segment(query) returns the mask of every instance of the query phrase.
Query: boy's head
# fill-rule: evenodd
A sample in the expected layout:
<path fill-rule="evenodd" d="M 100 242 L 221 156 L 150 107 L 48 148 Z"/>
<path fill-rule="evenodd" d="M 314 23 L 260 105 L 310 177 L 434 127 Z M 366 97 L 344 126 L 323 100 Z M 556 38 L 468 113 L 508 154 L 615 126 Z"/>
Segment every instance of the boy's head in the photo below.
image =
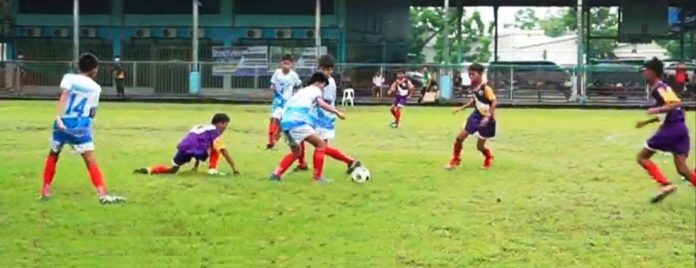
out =
<path fill-rule="evenodd" d="M 327 76 L 322 72 L 315 72 L 311 77 L 309 81 L 309 85 L 313 85 L 319 87 L 317 88 L 323 89 L 329 82 Z"/>
<path fill-rule="evenodd" d="M 663 62 L 656 58 L 654 58 L 650 60 L 646 62 L 645 62 L 643 66 L 645 67 L 644 74 L 646 80 L 650 82 L 658 80 L 661 78 L 664 72 L 664 66 Z"/>
<path fill-rule="evenodd" d="M 406 72 L 403 70 L 398 70 L 396 74 L 396 80 L 399 82 L 403 82 L 406 78 Z"/>
<path fill-rule="evenodd" d="M 280 66 L 283 71 L 286 72 L 290 71 L 292 69 L 294 62 L 293 56 L 289 54 L 285 54 L 281 59 Z"/>
<path fill-rule="evenodd" d="M 485 71 L 485 67 L 483 65 L 476 63 L 475 63 L 468 67 L 468 75 L 471 81 L 475 83 L 481 83 L 484 71 Z"/>
<path fill-rule="evenodd" d="M 219 113 L 214 115 L 211 121 L 211 124 L 215 125 L 220 132 L 224 132 L 224 131 L 227 127 L 230 121 L 230 118 L 224 113 Z"/>
<path fill-rule="evenodd" d="M 98 72 L 99 62 L 98 58 L 94 55 L 90 53 L 84 53 L 80 55 L 78 62 L 78 66 L 79 72 L 83 74 L 92 78 L 95 78 Z"/>
<path fill-rule="evenodd" d="M 328 55 L 323 55 L 318 59 L 319 68 L 323 74 L 327 77 L 329 77 L 333 72 L 335 62 L 332 56 Z"/>

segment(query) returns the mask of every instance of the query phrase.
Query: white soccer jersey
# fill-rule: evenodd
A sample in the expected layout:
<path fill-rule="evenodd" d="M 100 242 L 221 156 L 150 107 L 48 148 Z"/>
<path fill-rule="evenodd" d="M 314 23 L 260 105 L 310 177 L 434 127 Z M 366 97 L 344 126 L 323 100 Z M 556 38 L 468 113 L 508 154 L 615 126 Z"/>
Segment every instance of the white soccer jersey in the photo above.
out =
<path fill-rule="evenodd" d="M 283 98 L 283 100 L 288 100 L 293 94 L 293 90 L 295 86 L 301 86 L 302 82 L 299 77 L 299 76 L 295 71 L 291 70 L 287 73 L 283 73 L 282 69 L 277 69 L 271 78 L 271 82 L 274 86 L 276 91 L 274 95 L 277 98 Z"/>
<path fill-rule="evenodd" d="M 91 78 L 80 74 L 65 74 L 60 85 L 61 89 L 68 92 L 69 95 L 62 118 L 79 118 L 92 117 L 98 105 L 101 91 L 101 86 Z"/>

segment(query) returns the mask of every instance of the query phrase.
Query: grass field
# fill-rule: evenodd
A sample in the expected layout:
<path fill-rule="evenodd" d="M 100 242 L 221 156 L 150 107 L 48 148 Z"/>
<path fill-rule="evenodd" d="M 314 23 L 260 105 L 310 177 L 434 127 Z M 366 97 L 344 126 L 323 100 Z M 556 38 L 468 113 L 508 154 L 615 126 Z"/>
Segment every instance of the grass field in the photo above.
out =
<path fill-rule="evenodd" d="M 101 104 L 96 127 L 97 154 L 110 190 L 129 199 L 126 205 L 100 206 L 80 158 L 65 152 L 61 159 L 53 189 L 54 198 L 47 202 L 37 201 L 54 108 L 54 102 L 0 102 L 0 267 L 211 267 L 215 266 L 260 267 L 273 266 L 300 267 L 694 267 L 695 250 L 695 190 L 678 179 L 669 156 L 657 156 L 656 160 L 681 189 L 659 206 L 647 204 L 657 186 L 634 162 L 636 152 L 655 128 L 633 129 L 636 120 L 645 118 L 644 111 L 499 109 L 499 137 L 489 144 L 497 157 L 492 171 L 478 170 L 482 160 L 472 139 L 465 143 L 463 165 L 451 173 L 442 169 L 451 153 L 451 144 L 466 115 L 451 116 L 449 108 L 407 108 L 402 129 L 389 129 L 390 115 L 386 107 L 357 107 L 347 109 L 349 120 L 340 123 L 337 146 L 360 159 L 371 169 L 373 180 L 363 185 L 352 184 L 343 173 L 345 166 L 328 159 L 326 174 L 337 182 L 326 186 L 311 184 L 309 173 L 287 175 L 281 184 L 269 183 L 267 177 L 287 150 L 263 151 L 269 107 L 232 105 Z M 132 168 L 159 163 L 169 163 L 179 138 L 194 124 L 207 123 L 214 112 L 227 112 L 233 120 L 225 138 L 244 176 L 238 178 L 209 176 L 203 173 L 156 177 L 131 175 Z M 696 114 L 689 113 L 692 138 Z"/>

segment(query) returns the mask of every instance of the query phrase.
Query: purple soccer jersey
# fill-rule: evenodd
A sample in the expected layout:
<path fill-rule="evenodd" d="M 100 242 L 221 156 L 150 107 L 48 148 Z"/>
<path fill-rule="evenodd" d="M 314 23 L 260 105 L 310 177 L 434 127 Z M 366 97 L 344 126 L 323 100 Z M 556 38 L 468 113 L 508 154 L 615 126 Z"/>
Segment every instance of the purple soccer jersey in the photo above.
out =
<path fill-rule="evenodd" d="M 674 110 L 658 116 L 661 118 L 662 124 L 658 130 L 646 143 L 647 149 L 655 150 L 677 154 L 688 155 L 690 150 L 690 144 L 691 140 L 688 129 L 685 123 L 685 113 L 683 108 L 679 107 Z M 671 88 L 662 82 L 658 82 L 652 90 L 651 95 L 655 102 L 656 107 L 662 106 L 671 103 L 680 101 Z"/>
<path fill-rule="evenodd" d="M 187 154 L 200 155 L 207 154 L 208 150 L 212 147 L 214 142 L 222 133 L 213 125 L 199 125 L 193 127 L 189 132 L 182 140 L 177 147 L 179 151 Z"/>

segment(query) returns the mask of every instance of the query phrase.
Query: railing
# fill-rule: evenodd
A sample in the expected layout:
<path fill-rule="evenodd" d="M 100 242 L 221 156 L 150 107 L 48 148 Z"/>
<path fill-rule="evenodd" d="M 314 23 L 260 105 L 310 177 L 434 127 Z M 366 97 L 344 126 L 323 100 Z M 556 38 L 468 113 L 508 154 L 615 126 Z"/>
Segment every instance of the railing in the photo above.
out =
<path fill-rule="evenodd" d="M 488 64 L 485 78 L 488 84 L 492 86 L 502 103 L 537 104 L 643 104 L 650 100 L 640 67 L 625 65 L 590 66 L 580 71 L 574 66 L 559 66 L 551 64 L 494 64 Z M 423 83 L 423 65 L 395 64 L 338 64 L 335 69 L 337 81 L 341 88 L 355 88 L 358 103 L 388 102 L 385 89 L 399 71 L 405 71 L 419 90 L 425 88 L 435 92 L 439 90 L 440 78 L 445 75 L 455 77 L 449 101 L 459 101 L 470 93 L 467 71 L 467 66 L 427 65 L 432 81 L 427 87 Z M 173 61 L 169 62 L 102 62 L 97 79 L 104 89 L 102 94 L 107 97 L 115 95 L 113 71 L 118 64 L 126 73 L 125 84 L 127 96 L 134 98 L 143 96 L 194 97 L 188 95 L 188 75 L 192 68 L 190 62 Z M 19 95 L 28 96 L 55 96 L 62 76 L 73 69 L 68 61 L 9 61 L 0 63 L 0 94 L 7 96 Z M 202 96 L 246 100 L 267 100 L 271 74 L 277 66 L 259 65 L 236 66 L 228 75 L 218 76 L 212 70 L 218 63 L 200 62 Z M 696 83 L 691 69 L 691 84 L 683 86 L 675 84 L 669 76 L 665 78 L 683 98 L 692 102 L 696 93 Z M 381 75 L 385 82 L 382 87 L 376 87 L 372 79 L 377 75 Z M 301 77 L 305 78 L 312 74 L 312 69 L 302 68 L 297 70 Z"/>

